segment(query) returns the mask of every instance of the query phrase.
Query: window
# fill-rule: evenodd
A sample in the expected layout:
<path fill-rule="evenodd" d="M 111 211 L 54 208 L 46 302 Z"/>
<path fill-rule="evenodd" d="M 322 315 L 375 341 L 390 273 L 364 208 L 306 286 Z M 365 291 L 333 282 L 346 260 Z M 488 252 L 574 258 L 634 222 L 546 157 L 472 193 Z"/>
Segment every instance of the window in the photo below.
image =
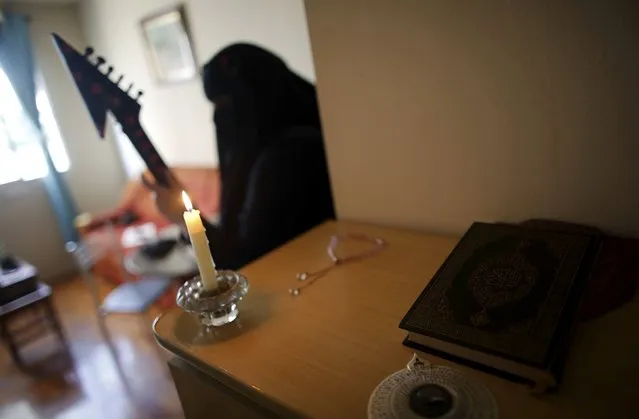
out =
<path fill-rule="evenodd" d="M 39 134 L 25 113 L 20 102 L 5 73 L 0 68 L 0 184 L 23 180 L 30 180 L 45 177 L 49 172 L 39 139 Z M 40 121 L 48 150 L 58 172 L 66 172 L 70 166 L 70 162 L 46 93 L 42 88 L 37 88 L 36 101 L 40 116 Z"/>

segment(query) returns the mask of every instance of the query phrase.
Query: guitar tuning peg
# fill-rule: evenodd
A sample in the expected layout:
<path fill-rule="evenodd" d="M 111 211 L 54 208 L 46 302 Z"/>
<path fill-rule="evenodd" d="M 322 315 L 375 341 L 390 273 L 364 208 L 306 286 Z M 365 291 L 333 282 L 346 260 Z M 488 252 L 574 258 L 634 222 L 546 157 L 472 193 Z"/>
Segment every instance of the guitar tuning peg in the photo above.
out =
<path fill-rule="evenodd" d="M 131 89 L 132 89 L 133 85 L 133 83 L 130 83 L 128 87 L 125 92 L 128 94 Z"/>
<path fill-rule="evenodd" d="M 112 73 L 113 69 L 113 66 L 109 66 L 107 69 L 106 74 L 106 76 L 108 76 Z"/>
<path fill-rule="evenodd" d="M 120 75 L 115 83 L 116 85 L 120 85 L 119 84 L 123 79 L 124 76 L 122 75 Z"/>
<path fill-rule="evenodd" d="M 91 46 L 85 48 L 84 56 L 87 57 L 91 56 L 94 52 L 94 50 Z"/>
<path fill-rule="evenodd" d="M 97 64 L 96 62 L 96 67 L 98 68 L 103 65 L 106 61 L 103 56 L 99 56 L 96 58 Z"/>
<path fill-rule="evenodd" d="M 137 95 L 135 99 L 136 101 L 140 99 L 143 96 L 144 92 L 143 90 L 138 90 L 138 91 Z"/>

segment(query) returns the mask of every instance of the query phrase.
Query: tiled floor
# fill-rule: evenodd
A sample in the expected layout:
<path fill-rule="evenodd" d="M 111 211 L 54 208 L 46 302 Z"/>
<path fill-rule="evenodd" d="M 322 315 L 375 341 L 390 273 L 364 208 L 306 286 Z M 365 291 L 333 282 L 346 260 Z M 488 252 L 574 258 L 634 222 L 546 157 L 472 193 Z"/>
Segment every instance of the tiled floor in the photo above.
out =
<path fill-rule="evenodd" d="M 54 288 L 54 300 L 66 332 L 70 347 L 70 358 L 66 354 L 52 334 L 26 346 L 23 352 L 25 360 L 31 364 L 33 373 L 26 374 L 14 366 L 5 348 L 0 348 L 0 419 L 19 419 L 54 418 L 59 419 L 182 418 L 183 414 L 165 361 L 168 357 L 159 348 L 152 339 L 150 328 L 155 313 L 149 313 L 146 317 L 133 315 L 109 315 L 106 320 L 116 356 L 100 332 L 89 295 L 81 280 L 75 279 Z"/>

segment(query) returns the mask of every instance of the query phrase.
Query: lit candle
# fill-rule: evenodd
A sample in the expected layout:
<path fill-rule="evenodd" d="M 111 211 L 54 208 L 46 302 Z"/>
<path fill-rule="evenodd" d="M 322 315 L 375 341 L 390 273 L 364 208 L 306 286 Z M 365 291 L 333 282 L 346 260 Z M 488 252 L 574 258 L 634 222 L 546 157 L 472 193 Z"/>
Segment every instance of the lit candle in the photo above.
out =
<path fill-rule="evenodd" d="M 205 229 L 200 216 L 200 211 L 194 209 L 188 196 L 184 190 L 182 196 L 186 210 L 184 213 L 184 219 L 195 255 L 201 278 L 203 285 L 205 291 L 212 291 L 218 288 L 217 278 L 217 274 L 206 236 Z"/>

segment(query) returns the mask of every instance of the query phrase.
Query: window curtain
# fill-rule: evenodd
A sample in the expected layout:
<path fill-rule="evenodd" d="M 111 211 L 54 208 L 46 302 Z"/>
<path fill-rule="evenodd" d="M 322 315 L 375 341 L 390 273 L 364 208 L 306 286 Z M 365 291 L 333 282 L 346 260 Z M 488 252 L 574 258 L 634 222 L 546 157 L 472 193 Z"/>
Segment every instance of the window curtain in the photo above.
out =
<path fill-rule="evenodd" d="M 52 207 L 57 218 L 64 241 L 75 241 L 79 238 L 74 226 L 74 220 L 78 212 L 65 180 L 55 167 L 46 145 L 44 136 L 40 122 L 36 101 L 35 67 L 26 16 L 10 13 L 4 13 L 4 18 L 0 24 L 0 64 L 11 83 L 24 109 L 35 129 L 47 163 L 48 175 L 43 179 Z"/>

